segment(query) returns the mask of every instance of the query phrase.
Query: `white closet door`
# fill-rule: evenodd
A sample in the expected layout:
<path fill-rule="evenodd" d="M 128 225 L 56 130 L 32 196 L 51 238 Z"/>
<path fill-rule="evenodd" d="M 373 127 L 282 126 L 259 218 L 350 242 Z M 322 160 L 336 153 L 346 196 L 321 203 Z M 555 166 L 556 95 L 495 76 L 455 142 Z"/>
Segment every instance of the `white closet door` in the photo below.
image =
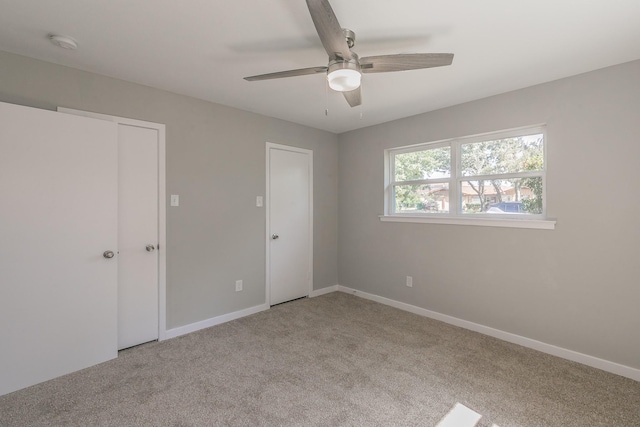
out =
<path fill-rule="evenodd" d="M 110 122 L 8 104 L 0 103 L 0 344 L 0 395 L 117 357 L 117 125 Z M 103 255 L 110 250 L 116 255 L 109 259 Z"/>
<path fill-rule="evenodd" d="M 122 349 L 158 339 L 158 230 L 158 130 L 144 127 L 124 124 L 119 124 L 119 235 L 118 314 L 118 348 Z"/>
<path fill-rule="evenodd" d="M 155 123 L 59 107 L 60 112 L 114 122 L 118 125 L 118 239 L 119 246 L 118 267 L 118 349 L 123 349 L 162 338 L 162 332 L 165 328 L 165 249 L 165 205 L 159 201 L 164 199 L 164 125 Z"/>

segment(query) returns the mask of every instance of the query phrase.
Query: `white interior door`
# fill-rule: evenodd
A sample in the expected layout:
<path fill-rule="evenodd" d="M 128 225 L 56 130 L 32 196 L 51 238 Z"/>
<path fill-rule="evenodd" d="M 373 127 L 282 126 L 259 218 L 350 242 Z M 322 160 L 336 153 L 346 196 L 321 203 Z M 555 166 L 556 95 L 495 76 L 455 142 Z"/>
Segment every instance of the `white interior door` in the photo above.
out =
<path fill-rule="evenodd" d="M 164 203 L 159 203 L 165 199 L 165 126 L 161 124 L 59 107 L 60 112 L 105 120 L 118 124 L 118 175 L 119 189 L 118 236 L 119 240 L 118 301 L 118 350 L 158 339 L 163 339 L 166 327 L 166 230 L 166 208 Z"/>
<path fill-rule="evenodd" d="M 119 225 L 118 229 L 119 249 L 118 294 L 118 348 L 121 349 L 158 339 L 158 183 L 158 131 L 155 129 L 127 124 L 118 124 L 119 208 Z"/>
<path fill-rule="evenodd" d="M 4 394 L 117 357 L 117 258 L 104 258 L 104 251 L 117 251 L 117 126 L 113 123 L 9 104 L 0 103 L 0 341 L 0 394 Z"/>
<path fill-rule="evenodd" d="M 268 195 L 267 205 L 268 211 L 268 258 L 268 296 L 270 306 L 309 295 L 312 288 L 312 187 L 312 151 L 273 144 L 268 144 L 267 149 L 268 163 L 267 167 Z"/>

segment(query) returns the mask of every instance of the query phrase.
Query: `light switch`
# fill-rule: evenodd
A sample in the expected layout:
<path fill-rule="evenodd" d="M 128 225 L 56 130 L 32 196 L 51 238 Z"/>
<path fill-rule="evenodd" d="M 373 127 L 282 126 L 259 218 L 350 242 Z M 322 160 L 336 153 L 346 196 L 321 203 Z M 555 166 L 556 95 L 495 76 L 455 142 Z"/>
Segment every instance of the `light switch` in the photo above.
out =
<path fill-rule="evenodd" d="M 257 196 L 256 199 L 256 207 L 262 207 L 263 205 L 263 197 L 261 196 Z"/>
<path fill-rule="evenodd" d="M 171 206 L 179 206 L 179 195 L 171 195 L 170 202 Z"/>

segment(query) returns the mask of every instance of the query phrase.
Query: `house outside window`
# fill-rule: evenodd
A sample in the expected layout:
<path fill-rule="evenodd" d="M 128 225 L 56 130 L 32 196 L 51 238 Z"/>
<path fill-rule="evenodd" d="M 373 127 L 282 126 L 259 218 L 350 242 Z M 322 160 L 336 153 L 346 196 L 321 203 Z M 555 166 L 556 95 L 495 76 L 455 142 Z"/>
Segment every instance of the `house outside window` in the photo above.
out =
<path fill-rule="evenodd" d="M 523 219 L 537 220 L 545 219 L 546 211 L 545 195 L 546 191 L 545 126 L 535 126 L 455 139 L 395 148 L 385 150 L 385 216 L 405 217 Z"/>

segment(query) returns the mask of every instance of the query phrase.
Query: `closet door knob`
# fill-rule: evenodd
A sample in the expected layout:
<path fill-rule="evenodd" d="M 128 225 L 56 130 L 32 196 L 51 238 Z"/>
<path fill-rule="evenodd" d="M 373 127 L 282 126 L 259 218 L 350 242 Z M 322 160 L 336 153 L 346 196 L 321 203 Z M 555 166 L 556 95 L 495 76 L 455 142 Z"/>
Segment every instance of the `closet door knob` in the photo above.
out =
<path fill-rule="evenodd" d="M 153 252 L 155 249 L 154 245 L 150 244 L 146 245 L 146 251 L 151 252 Z"/>
<path fill-rule="evenodd" d="M 103 257 L 107 259 L 113 258 L 114 256 L 114 252 L 108 250 L 103 253 Z"/>

